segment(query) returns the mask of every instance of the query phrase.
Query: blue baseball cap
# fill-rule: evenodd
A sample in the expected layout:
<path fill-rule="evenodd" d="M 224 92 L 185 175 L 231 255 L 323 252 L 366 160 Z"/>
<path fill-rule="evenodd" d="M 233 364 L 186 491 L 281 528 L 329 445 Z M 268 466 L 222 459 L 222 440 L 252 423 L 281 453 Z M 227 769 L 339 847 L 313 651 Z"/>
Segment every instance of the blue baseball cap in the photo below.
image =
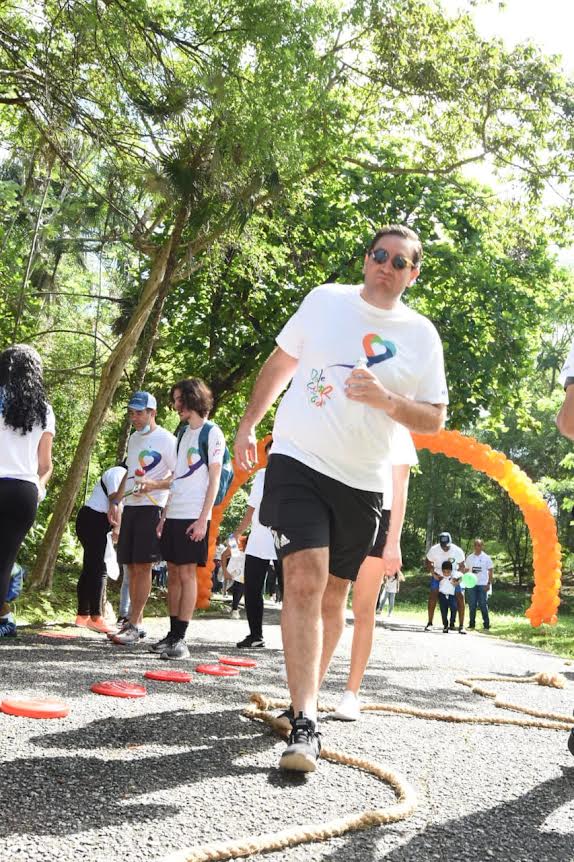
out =
<path fill-rule="evenodd" d="M 128 408 L 136 410 L 153 409 L 157 409 L 157 404 L 156 399 L 153 395 L 146 391 L 138 391 L 133 393 L 128 404 Z"/>

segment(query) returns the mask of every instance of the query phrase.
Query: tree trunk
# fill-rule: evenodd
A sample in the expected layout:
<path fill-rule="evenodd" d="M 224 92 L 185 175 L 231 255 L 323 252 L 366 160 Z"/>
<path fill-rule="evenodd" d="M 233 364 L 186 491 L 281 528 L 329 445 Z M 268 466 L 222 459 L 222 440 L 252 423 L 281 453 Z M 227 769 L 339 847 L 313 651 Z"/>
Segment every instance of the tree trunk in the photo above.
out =
<path fill-rule="evenodd" d="M 133 379 L 135 391 L 143 388 L 146 372 L 158 335 L 159 326 L 166 298 L 171 286 L 171 278 L 173 273 L 169 273 L 169 281 L 167 271 L 143 334 L 141 341 L 139 359 Z M 131 424 L 126 414 L 121 428 L 116 449 L 118 463 L 125 457 Z"/>
<path fill-rule="evenodd" d="M 151 266 L 151 271 L 138 304 L 123 335 L 109 357 L 103 368 L 97 395 L 80 437 L 77 448 L 38 554 L 32 576 L 32 583 L 40 587 L 50 589 L 61 539 L 73 509 L 82 480 L 85 467 L 115 393 L 125 366 L 132 356 L 143 329 L 151 313 L 162 284 L 169 273 L 169 281 L 176 265 L 179 242 L 188 216 L 188 206 L 184 203 L 178 212 L 171 235 L 160 248 Z"/>

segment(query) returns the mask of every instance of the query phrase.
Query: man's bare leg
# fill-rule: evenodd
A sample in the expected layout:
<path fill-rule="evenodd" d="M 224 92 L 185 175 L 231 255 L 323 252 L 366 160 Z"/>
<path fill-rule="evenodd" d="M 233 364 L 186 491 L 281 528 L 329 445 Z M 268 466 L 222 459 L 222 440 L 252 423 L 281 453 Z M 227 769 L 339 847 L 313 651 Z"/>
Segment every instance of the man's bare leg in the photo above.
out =
<path fill-rule="evenodd" d="M 167 562 L 168 572 L 168 579 L 167 602 L 168 610 L 170 617 L 177 617 L 179 609 L 180 603 L 182 586 L 179 575 L 179 571 L 180 567 L 173 563 Z"/>
<path fill-rule="evenodd" d="M 293 709 L 296 716 L 301 712 L 316 722 L 319 676 L 323 631 L 321 612 L 322 601 L 328 578 L 328 548 L 300 550 L 283 559 L 284 581 L 284 592 L 281 625 L 288 682 Z"/>
<path fill-rule="evenodd" d="M 346 600 L 351 582 L 329 574 L 326 588 L 323 594 L 322 606 L 323 639 L 319 677 L 319 688 L 326 674 L 334 652 L 344 629 L 345 621 Z"/>
<path fill-rule="evenodd" d="M 151 591 L 152 575 L 152 567 L 150 563 L 139 563 L 135 564 L 129 564 L 129 589 L 131 606 L 129 619 L 131 624 L 135 626 L 141 626 L 143 619 L 143 612 Z"/>
<path fill-rule="evenodd" d="M 179 579 L 181 586 L 179 603 L 176 611 L 174 612 L 179 620 L 187 622 L 191 621 L 195 609 L 197 594 L 196 563 L 178 566 L 179 572 Z"/>

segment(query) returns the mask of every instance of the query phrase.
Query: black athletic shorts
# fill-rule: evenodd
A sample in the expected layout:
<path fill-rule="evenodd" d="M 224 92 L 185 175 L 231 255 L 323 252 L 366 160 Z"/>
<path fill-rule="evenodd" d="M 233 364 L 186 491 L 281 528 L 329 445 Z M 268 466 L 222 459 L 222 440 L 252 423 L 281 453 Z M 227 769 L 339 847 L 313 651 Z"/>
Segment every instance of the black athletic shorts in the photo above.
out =
<path fill-rule="evenodd" d="M 118 562 L 122 564 L 153 563 L 162 559 L 159 541 L 156 531 L 162 510 L 157 506 L 149 505 L 141 506 L 124 506 L 117 549 Z"/>
<path fill-rule="evenodd" d="M 266 472 L 264 492 L 259 515 L 260 522 L 274 530 L 277 554 L 280 560 L 299 550 L 329 547 L 329 571 L 333 575 L 353 582 L 356 578 L 360 567 L 371 547 L 378 529 L 383 499 L 382 493 L 353 488 L 312 469 L 293 458 L 279 454 L 271 454 Z"/>
<path fill-rule="evenodd" d="M 195 542 L 186 534 L 186 530 L 194 523 L 196 519 L 173 519 L 169 518 L 165 521 L 160 542 L 162 558 L 168 562 L 177 565 L 197 564 L 204 567 L 207 561 L 209 540 L 209 521 L 205 537 L 201 540 Z"/>
<path fill-rule="evenodd" d="M 382 558 L 382 556 L 388 533 L 390 518 L 390 511 L 387 509 L 382 509 L 381 518 L 377 535 L 372 549 L 369 551 L 368 556 Z"/>

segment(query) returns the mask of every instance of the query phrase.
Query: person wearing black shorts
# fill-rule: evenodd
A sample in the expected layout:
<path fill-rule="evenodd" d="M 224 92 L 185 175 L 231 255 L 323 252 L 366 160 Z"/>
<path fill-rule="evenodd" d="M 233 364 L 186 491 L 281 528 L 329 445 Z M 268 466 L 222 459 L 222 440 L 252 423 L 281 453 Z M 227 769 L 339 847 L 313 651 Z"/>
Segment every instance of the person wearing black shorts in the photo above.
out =
<path fill-rule="evenodd" d="M 117 553 L 119 564 L 128 566 L 130 605 L 129 616 L 117 632 L 108 634 L 113 643 L 123 645 L 136 643 L 146 635 L 142 627 L 144 609 L 151 591 L 152 577 L 152 565 L 162 559 L 157 531 L 162 509 L 165 505 L 168 495 L 165 485 L 169 483 L 175 466 L 176 442 L 174 435 L 157 425 L 155 420 L 157 405 L 155 397 L 146 391 L 138 391 L 132 395 L 128 404 L 128 415 L 134 430 L 129 440 L 126 460 L 127 471 L 117 492 L 109 495 L 110 503 L 108 519 L 119 531 Z M 124 504 L 121 516 L 119 511 L 122 500 Z"/>
<path fill-rule="evenodd" d="M 275 530 L 277 552 L 284 566 L 284 592 L 282 630 L 287 674 L 294 716 L 289 743 L 280 760 L 280 769 L 314 772 L 320 751 L 316 708 L 321 668 L 327 667 L 343 628 L 347 592 L 374 540 L 380 521 L 385 466 L 389 459 L 396 422 L 420 433 L 437 433 L 445 422 L 447 393 L 440 336 L 429 321 L 401 303 L 401 295 L 417 278 L 423 249 L 415 232 L 395 224 L 379 230 L 368 247 L 363 261 L 363 285 L 323 285 L 311 291 L 277 337 L 277 346 L 261 370 L 236 436 L 235 453 L 239 467 L 247 468 L 256 461 L 256 427 L 282 390 L 290 383 L 276 413 L 271 452 L 260 513 L 261 522 Z"/>
<path fill-rule="evenodd" d="M 169 498 L 158 528 L 162 557 L 168 564 L 168 605 L 170 617 L 170 629 L 166 636 L 152 646 L 151 651 L 166 659 L 183 659 L 189 657 L 189 651 L 185 638 L 195 607 L 197 595 L 197 566 L 205 566 L 208 558 L 209 526 L 213 504 L 218 491 L 225 448 L 225 441 L 221 429 L 214 423 L 207 434 L 207 464 L 203 459 L 199 438 L 213 404 L 212 393 L 204 382 L 196 377 L 178 381 L 171 389 L 170 398 L 181 421 L 188 424 L 177 443 L 177 459 L 174 477 L 168 482 L 144 483 L 143 490 L 170 488 Z"/>

